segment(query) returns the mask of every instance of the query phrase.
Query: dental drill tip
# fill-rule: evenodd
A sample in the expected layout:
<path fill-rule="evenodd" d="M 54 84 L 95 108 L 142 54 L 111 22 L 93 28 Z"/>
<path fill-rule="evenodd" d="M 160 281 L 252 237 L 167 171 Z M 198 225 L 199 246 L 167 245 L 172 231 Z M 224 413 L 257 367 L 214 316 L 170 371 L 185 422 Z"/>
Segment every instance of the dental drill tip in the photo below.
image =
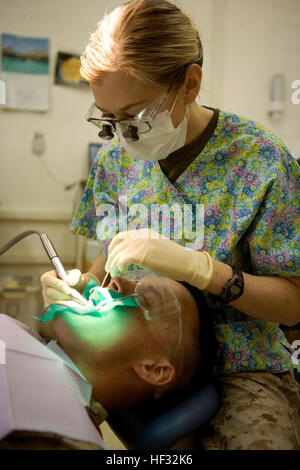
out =
<path fill-rule="evenodd" d="M 73 289 L 71 289 L 70 295 L 71 297 L 82 305 L 85 306 L 89 305 L 89 304 L 88 300 L 83 297 L 77 290 Z"/>

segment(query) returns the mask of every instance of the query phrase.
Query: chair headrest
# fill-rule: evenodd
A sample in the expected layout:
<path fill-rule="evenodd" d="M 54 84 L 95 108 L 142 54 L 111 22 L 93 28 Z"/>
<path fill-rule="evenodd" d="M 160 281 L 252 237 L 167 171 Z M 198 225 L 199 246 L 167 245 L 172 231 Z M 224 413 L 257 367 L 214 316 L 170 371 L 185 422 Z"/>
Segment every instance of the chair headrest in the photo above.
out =
<path fill-rule="evenodd" d="M 110 426 L 127 448 L 132 449 L 166 449 L 179 440 L 205 424 L 213 418 L 217 411 L 220 403 L 218 389 L 213 381 L 209 381 L 203 386 L 197 390 L 190 391 L 185 397 L 174 401 L 154 400 L 148 401 L 136 406 L 111 412 L 107 420 Z"/>

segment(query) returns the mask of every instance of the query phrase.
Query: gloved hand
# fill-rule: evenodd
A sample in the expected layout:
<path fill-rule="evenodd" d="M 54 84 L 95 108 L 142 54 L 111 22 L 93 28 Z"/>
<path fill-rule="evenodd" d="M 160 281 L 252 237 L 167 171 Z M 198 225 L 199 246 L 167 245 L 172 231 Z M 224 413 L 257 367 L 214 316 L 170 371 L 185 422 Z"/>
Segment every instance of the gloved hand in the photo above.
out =
<path fill-rule="evenodd" d="M 42 293 L 45 307 L 52 303 L 59 301 L 66 301 L 64 300 L 72 301 L 73 299 L 70 295 L 71 288 L 78 290 L 81 294 L 92 278 L 100 285 L 100 282 L 95 275 L 90 273 L 86 273 L 82 274 L 79 269 L 74 269 L 67 272 L 68 276 L 68 283 L 65 282 L 58 278 L 54 270 L 47 272 L 42 275 L 40 279 L 42 284 Z"/>
<path fill-rule="evenodd" d="M 114 237 L 109 245 L 108 254 L 108 258 L 105 266 L 105 270 L 110 273 L 112 277 L 123 273 L 130 264 L 135 264 L 145 267 L 158 274 L 179 281 L 184 281 L 200 289 L 205 289 L 211 281 L 213 270 L 212 259 L 208 253 L 193 250 L 182 246 L 164 237 L 151 229 L 141 229 L 139 230 L 130 230 L 126 232 L 121 232 Z"/>

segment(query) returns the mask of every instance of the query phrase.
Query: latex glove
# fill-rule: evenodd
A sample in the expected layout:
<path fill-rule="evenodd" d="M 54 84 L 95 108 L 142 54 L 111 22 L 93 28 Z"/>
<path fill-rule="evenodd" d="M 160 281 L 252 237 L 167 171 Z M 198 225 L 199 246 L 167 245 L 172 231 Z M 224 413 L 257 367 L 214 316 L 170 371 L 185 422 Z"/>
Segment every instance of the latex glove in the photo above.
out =
<path fill-rule="evenodd" d="M 79 269 L 74 269 L 67 272 L 68 277 L 68 281 L 67 283 L 58 278 L 54 270 L 47 272 L 42 275 L 40 279 L 42 284 L 42 293 L 45 307 L 52 303 L 59 301 L 73 301 L 72 297 L 70 296 L 71 288 L 75 288 L 77 290 L 82 293 L 87 285 L 92 278 L 100 285 L 100 282 L 97 277 L 90 273 L 86 273 L 82 274 Z"/>
<path fill-rule="evenodd" d="M 108 254 L 108 258 L 105 266 L 105 270 L 110 273 L 112 277 L 121 274 L 127 269 L 130 264 L 136 264 L 140 266 L 145 267 L 158 274 L 179 281 L 184 281 L 200 289 L 205 289 L 211 281 L 213 270 L 212 257 L 206 252 L 196 251 L 182 246 L 164 237 L 151 229 L 141 229 L 121 232 L 114 237 L 109 245 Z"/>

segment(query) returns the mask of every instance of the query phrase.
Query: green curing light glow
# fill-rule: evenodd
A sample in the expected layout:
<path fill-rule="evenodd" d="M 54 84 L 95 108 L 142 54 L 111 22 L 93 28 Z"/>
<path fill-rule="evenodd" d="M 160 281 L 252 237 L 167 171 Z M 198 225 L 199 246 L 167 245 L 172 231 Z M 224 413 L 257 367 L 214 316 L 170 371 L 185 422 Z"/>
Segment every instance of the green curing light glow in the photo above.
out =
<path fill-rule="evenodd" d="M 83 296 L 89 300 L 89 304 L 84 306 L 80 305 L 73 301 L 60 302 L 54 303 L 49 306 L 43 311 L 42 315 L 39 319 L 42 323 L 53 319 L 56 314 L 64 315 L 71 314 L 85 317 L 88 316 L 97 318 L 101 318 L 113 309 L 125 307 L 139 307 L 133 296 L 124 296 L 124 294 L 106 289 L 94 284 L 93 281 L 87 286 Z"/>
<path fill-rule="evenodd" d="M 74 335 L 74 339 L 89 348 L 89 351 L 96 350 L 100 348 L 112 346 L 130 332 L 134 314 L 138 305 L 135 299 L 135 295 L 125 296 L 123 294 L 103 288 L 91 281 L 84 293 L 84 297 L 88 299 L 89 304 L 85 306 L 81 305 L 74 301 L 69 301 L 53 303 L 44 310 L 39 320 L 42 322 L 46 322 L 54 318 L 55 322 L 63 322 L 68 329 L 70 335 Z"/>

